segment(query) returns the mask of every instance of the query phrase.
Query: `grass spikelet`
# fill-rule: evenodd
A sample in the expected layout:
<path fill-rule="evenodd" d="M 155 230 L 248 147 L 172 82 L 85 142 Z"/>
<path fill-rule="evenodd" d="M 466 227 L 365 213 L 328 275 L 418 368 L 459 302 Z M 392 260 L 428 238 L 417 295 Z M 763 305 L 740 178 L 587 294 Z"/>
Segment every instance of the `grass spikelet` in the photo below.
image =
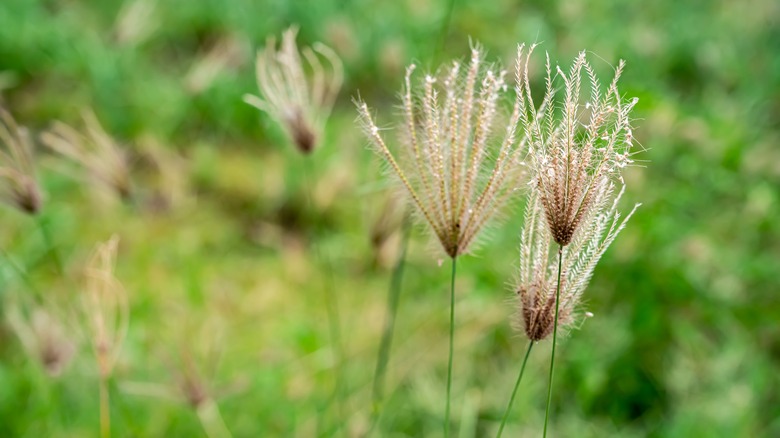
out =
<path fill-rule="evenodd" d="M 21 305 L 13 303 L 6 311 L 6 317 L 9 324 L 18 337 L 25 351 L 34 361 L 39 363 L 45 372 L 51 377 L 59 377 L 72 361 L 76 348 L 76 343 L 73 337 L 69 335 L 63 323 L 54 311 L 50 310 L 45 306 L 35 305 L 28 311 L 24 311 Z"/>
<path fill-rule="evenodd" d="M 0 197 L 8 203 L 23 212 L 34 215 L 40 211 L 42 203 L 41 190 L 35 173 L 32 142 L 28 130 L 17 124 L 9 112 L 0 108 L 0 154 L 0 179 L 4 182 L 0 187 Z"/>
<path fill-rule="evenodd" d="M 602 93 L 602 86 L 584 52 L 580 52 L 567 73 L 556 65 L 554 76 L 549 54 L 546 58 L 545 95 L 538 110 L 532 97 L 528 67 L 534 47 L 526 52 L 520 45 L 518 55 L 518 89 L 524 89 L 521 122 L 529 141 L 529 154 L 533 169 L 530 195 L 526 208 L 524 228 L 521 237 L 519 280 L 517 290 L 520 306 L 520 325 L 532 344 L 553 334 L 553 340 L 543 436 L 547 434 L 553 379 L 558 325 L 570 326 L 580 297 L 587 285 L 598 261 L 637 208 L 638 203 L 622 221 L 616 206 L 625 190 L 621 170 L 631 163 L 633 141 L 630 114 L 637 102 L 635 98 L 625 102 L 616 86 L 625 65 L 620 61 L 609 86 Z M 590 92 L 583 105 L 583 77 Z"/>
<path fill-rule="evenodd" d="M 323 128 L 332 108 L 343 81 L 343 68 L 341 60 L 332 49 L 320 42 L 299 51 L 295 41 L 298 30 L 294 25 L 283 32 L 279 49 L 275 37 L 269 37 L 264 49 L 258 52 L 256 60 L 256 75 L 260 96 L 244 95 L 244 101 L 266 113 L 284 128 L 285 132 L 301 153 L 310 154 L 319 143 Z"/>
<path fill-rule="evenodd" d="M 132 195 L 132 188 L 128 162 L 125 152 L 112 137 L 107 134 L 92 111 L 84 111 L 83 116 L 85 130 L 83 134 L 75 129 L 61 122 L 55 122 L 50 130 L 41 135 L 42 142 L 54 151 L 80 164 L 100 187 L 108 189 L 124 200 L 130 199 Z"/>
<path fill-rule="evenodd" d="M 615 188 L 609 181 L 622 181 L 621 169 L 633 162 L 631 158 L 632 136 L 630 113 L 638 99 L 624 101 L 616 86 L 624 66 L 623 60 L 618 64 L 612 81 L 603 93 L 601 84 L 582 51 L 578 56 L 567 74 L 558 66 L 553 74 L 548 55 L 546 65 L 546 92 L 538 112 L 532 97 L 528 74 L 528 64 L 533 50 L 523 53 L 522 46 L 518 51 L 518 62 L 525 63 L 517 86 L 525 90 L 524 112 L 521 121 L 529 140 L 529 153 L 535 176 L 533 182 L 538 191 L 539 199 L 553 238 L 561 246 L 569 245 L 582 224 L 597 208 L 597 200 L 602 199 Z M 583 77 L 592 91 L 583 104 Z"/>
<path fill-rule="evenodd" d="M 129 306 L 126 291 L 114 275 L 114 269 L 119 240 L 116 235 L 106 242 L 97 245 L 86 269 L 86 285 L 83 297 L 83 309 L 99 372 L 101 417 L 101 437 L 110 437 L 110 424 L 108 382 L 111 377 L 123 343 L 127 334 L 129 319 Z"/>
<path fill-rule="evenodd" d="M 454 258 L 467 252 L 483 228 L 504 204 L 513 187 L 518 168 L 515 164 L 524 151 L 524 142 L 518 139 L 517 125 L 521 112 L 522 100 L 518 94 L 512 113 L 506 115 L 499 103 L 507 88 L 505 80 L 506 72 L 485 65 L 479 47 L 474 47 L 471 52 L 470 62 L 466 64 L 456 61 L 444 69 L 442 77 L 425 75 L 420 85 L 421 95 L 415 99 L 412 89 L 412 77 L 416 68 L 413 64 L 407 68 L 402 95 L 403 129 L 398 142 L 402 145 L 397 152 L 391 151 L 374 120 L 366 103 L 361 101 L 356 102 L 364 130 L 372 145 L 404 189 L 415 208 L 428 225 L 449 257 Z"/>

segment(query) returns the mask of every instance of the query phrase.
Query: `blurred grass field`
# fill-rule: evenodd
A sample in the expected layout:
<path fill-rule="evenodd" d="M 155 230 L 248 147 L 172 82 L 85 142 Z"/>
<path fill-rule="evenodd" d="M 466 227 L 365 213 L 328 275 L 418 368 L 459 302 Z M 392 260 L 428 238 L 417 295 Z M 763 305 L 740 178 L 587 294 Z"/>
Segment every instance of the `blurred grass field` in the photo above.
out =
<path fill-rule="evenodd" d="M 553 396 L 552 437 L 780 437 L 780 3 L 772 0 L 675 2 L 455 1 L 445 39 L 441 34 L 449 2 L 428 0 L 374 1 L 3 0 L 0 6 L 0 104 L 36 133 L 58 120 L 78 125 L 81 110 L 92 107 L 108 132 L 131 150 L 135 202 L 123 204 L 73 176 L 79 170 L 39 146 L 37 168 L 46 195 L 41 216 L 54 238 L 49 248 L 36 221 L 9 207 L 0 210 L 0 294 L 3 312 L 35 295 L 46 297 L 64 316 L 83 288 L 82 270 L 92 246 L 116 233 L 121 239 L 116 274 L 130 294 L 130 331 L 115 372 L 111 415 L 114 436 L 203 436 L 198 418 L 181 394 L 183 374 L 190 364 L 218 405 L 232 436 L 317 436 L 336 413 L 332 396 L 334 359 L 324 304 L 329 281 L 336 292 L 345 351 L 342 436 L 364 436 L 370 424 L 372 376 L 385 315 L 388 283 L 401 240 L 398 228 L 380 254 L 372 247 L 371 232 L 389 195 L 379 167 L 357 127 L 352 99 L 358 93 L 384 116 L 392 114 L 406 65 L 413 62 L 430 71 L 444 60 L 466 56 L 470 39 L 485 46 L 489 57 L 511 66 L 517 42 L 537 42 L 564 66 L 583 48 L 603 59 L 603 72 L 622 58 L 628 61 L 620 91 L 639 98 L 634 135 L 647 150 L 638 157 L 647 166 L 628 169 L 626 202 L 644 204 L 602 260 L 585 295 L 587 309 L 596 314 L 561 342 Z M 494 436 L 524 351 L 525 340 L 511 329 L 511 284 L 523 202 L 516 202 L 475 253 L 459 261 L 453 412 L 459 437 Z M 449 267 L 416 227 L 410 241 L 381 422 L 372 433 L 382 437 L 440 436 L 447 356 Z M 344 59 L 347 76 L 321 146 L 307 164 L 266 116 L 241 101 L 243 93 L 256 93 L 253 62 L 256 49 L 291 24 L 300 24 L 299 43 L 325 42 Z M 75 437 L 99 435 L 97 372 L 90 346 L 68 317 L 68 335 L 79 344 L 74 360 L 59 377 L 51 378 L 24 350 L 8 324 L 0 324 L 0 437 Z M 543 422 L 549 347 L 546 341 L 531 356 L 506 436 L 539 436 Z M 52 249 L 65 261 L 66 275 L 58 274 L 50 256 Z M 310 166 L 314 200 L 307 202 L 305 172 Z M 35 287 L 23 282 L 11 262 L 25 270 Z M 330 262 L 315 257 L 314 241 Z"/>

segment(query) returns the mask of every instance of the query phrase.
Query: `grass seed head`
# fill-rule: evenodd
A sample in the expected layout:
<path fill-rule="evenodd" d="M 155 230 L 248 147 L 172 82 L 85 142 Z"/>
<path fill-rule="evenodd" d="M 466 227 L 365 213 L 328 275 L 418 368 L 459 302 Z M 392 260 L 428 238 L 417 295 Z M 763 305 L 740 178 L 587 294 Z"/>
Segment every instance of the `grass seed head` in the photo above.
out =
<path fill-rule="evenodd" d="M 474 47 L 468 63 L 454 61 L 444 68 L 440 76 L 426 75 L 416 84 L 417 94 L 413 94 L 414 64 L 407 68 L 401 99 L 404 121 L 398 140 L 399 147 L 391 151 L 365 103 L 361 101 L 356 102 L 363 128 L 374 149 L 387 165 L 420 215 L 430 227 L 448 256 L 453 258 L 468 251 L 484 227 L 504 205 L 517 183 L 520 159 L 525 150 L 525 142 L 518 138 L 517 128 L 522 102 L 518 95 L 511 111 L 500 105 L 501 98 L 507 93 L 506 72 L 486 65 L 479 47 Z"/>
<path fill-rule="evenodd" d="M 618 91 L 617 84 L 625 63 L 620 61 L 611 82 L 605 90 L 587 59 L 584 51 L 580 53 L 567 73 L 557 66 L 553 72 L 548 55 L 546 65 L 546 92 L 538 110 L 532 97 L 528 69 L 533 47 L 526 52 L 522 46 L 518 49 L 518 64 L 522 64 L 518 77 L 518 89 L 523 90 L 524 101 L 521 122 L 529 142 L 529 153 L 534 171 L 533 183 L 536 187 L 553 239 L 561 246 L 569 245 L 580 227 L 596 206 L 596 200 L 602 198 L 614 188 L 612 181 L 622 181 L 621 170 L 631 162 L 633 141 L 630 114 L 638 99 L 625 101 Z M 584 88 L 589 88 L 591 93 L 585 93 Z"/>
<path fill-rule="evenodd" d="M 100 124 L 93 111 L 84 111 L 83 116 L 85 127 L 84 134 L 61 122 L 55 122 L 51 129 L 41 135 L 42 142 L 54 151 L 80 164 L 99 185 L 118 195 L 123 201 L 132 198 L 132 189 L 128 162 L 125 152 L 113 138 L 109 136 Z"/>
<path fill-rule="evenodd" d="M 28 132 L 24 127 L 18 126 L 10 113 L 0 108 L 0 156 L 0 178 L 4 183 L 0 188 L 0 195 L 11 205 L 28 214 L 34 215 L 40 211 L 42 204 L 41 190 L 35 173 L 33 155 L 33 146 Z"/>
<path fill-rule="evenodd" d="M 39 363 L 50 377 L 59 377 L 72 361 L 76 348 L 76 343 L 73 337 L 68 334 L 63 323 L 55 316 L 56 312 L 51 312 L 41 306 L 36 306 L 26 313 L 17 305 L 11 305 L 7 311 L 7 319 L 12 330 L 16 333 L 28 355 Z"/>
<path fill-rule="evenodd" d="M 277 43 L 274 37 L 269 38 L 264 49 L 258 52 L 256 60 L 256 75 L 260 96 L 244 95 L 245 102 L 265 112 L 281 126 L 300 152 L 307 154 L 311 153 L 319 143 L 323 128 L 332 108 L 343 81 L 343 66 L 341 60 L 332 49 L 320 43 L 299 50 L 295 43 L 298 27 L 291 27 L 282 34 L 281 44 L 277 49 Z"/>
<path fill-rule="evenodd" d="M 631 162 L 632 134 L 629 115 L 637 99 L 626 102 L 618 92 L 617 83 L 625 63 L 621 61 L 610 84 L 605 91 L 582 51 L 566 74 L 558 67 L 553 75 L 549 55 L 546 64 L 546 93 L 538 109 L 532 99 L 528 65 L 534 46 L 527 51 L 521 45 L 518 50 L 517 88 L 523 96 L 521 123 L 529 142 L 529 157 L 533 172 L 521 235 L 519 275 L 516 288 L 519 306 L 518 324 L 531 341 L 539 341 L 550 335 L 554 326 L 559 263 L 560 256 L 560 294 L 558 320 L 561 327 L 572 326 L 581 295 L 587 286 L 598 261 L 623 228 L 639 204 L 622 220 L 616 206 L 626 189 L 620 171 Z M 590 90 L 585 103 L 581 102 L 583 76 Z"/>
<path fill-rule="evenodd" d="M 119 240 L 117 236 L 113 236 L 109 241 L 97 245 L 86 269 L 86 285 L 83 297 L 83 308 L 88 325 L 88 333 L 92 341 L 101 376 L 105 378 L 111 375 L 128 330 L 129 316 L 129 307 L 127 294 L 121 283 L 114 277 L 114 269 Z"/>

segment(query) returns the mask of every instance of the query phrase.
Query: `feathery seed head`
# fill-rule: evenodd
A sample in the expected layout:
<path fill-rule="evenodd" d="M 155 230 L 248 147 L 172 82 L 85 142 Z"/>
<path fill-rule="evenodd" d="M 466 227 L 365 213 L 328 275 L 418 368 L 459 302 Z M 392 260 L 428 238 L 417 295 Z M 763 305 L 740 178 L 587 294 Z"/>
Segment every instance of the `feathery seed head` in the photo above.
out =
<path fill-rule="evenodd" d="M 122 199 L 126 200 L 132 197 L 132 189 L 128 161 L 122 148 L 106 132 L 100 124 L 92 110 L 83 112 L 85 135 L 61 122 L 55 122 L 50 130 L 41 135 L 42 142 L 54 151 L 80 164 L 101 187 L 106 188 L 115 193 Z"/>
<path fill-rule="evenodd" d="M 480 49 L 475 46 L 469 63 L 453 62 L 440 76 L 426 75 L 419 86 L 419 96 L 413 96 L 412 76 L 416 68 L 413 64 L 407 68 L 401 97 L 404 120 L 397 151 L 390 151 L 365 102 L 356 102 L 364 131 L 378 155 L 382 158 L 401 185 L 419 214 L 430 227 L 447 254 L 453 258 L 466 252 L 487 223 L 505 203 L 515 185 L 520 167 L 516 165 L 525 149 L 525 141 L 518 141 L 517 132 L 521 100 L 518 95 L 511 115 L 498 104 L 506 90 L 505 73 L 484 65 Z"/>
<path fill-rule="evenodd" d="M 277 49 L 276 38 L 269 38 L 263 51 L 258 52 L 256 63 L 256 75 L 260 96 L 244 95 L 245 102 L 265 112 L 284 128 L 285 132 L 303 154 L 311 153 L 317 145 L 325 122 L 330 112 L 343 81 L 343 68 L 341 60 L 332 49 L 320 43 L 304 48 L 299 52 L 295 42 L 298 27 L 291 27 L 282 34 L 281 46 Z M 323 65 L 323 60 L 329 65 L 327 71 Z"/>
<path fill-rule="evenodd" d="M 521 122 L 529 141 L 529 152 L 535 175 L 532 184 L 536 186 L 553 239 L 561 246 L 569 245 L 586 217 L 590 215 L 595 200 L 613 189 L 613 181 L 622 181 L 620 174 L 622 168 L 632 163 L 631 150 L 633 139 L 629 116 L 638 99 L 625 101 L 618 91 L 617 84 L 625 63 L 620 60 L 612 81 L 605 90 L 582 51 L 567 73 L 557 66 L 553 74 L 548 54 L 546 64 L 546 92 L 539 109 L 535 107 L 529 82 L 528 67 L 533 46 L 526 54 L 522 45 L 518 51 L 518 63 L 524 63 L 522 73 L 518 75 L 518 89 L 523 91 L 524 101 Z M 583 77 L 590 92 L 583 105 Z"/>
<path fill-rule="evenodd" d="M 0 188 L 0 195 L 6 202 L 24 212 L 33 215 L 40 210 L 42 202 L 41 191 L 35 173 L 33 158 L 33 146 L 28 132 L 25 128 L 18 126 L 10 113 L 0 107 L 0 143 L 4 148 L 0 152 L 0 177 L 4 182 Z"/>
<path fill-rule="evenodd" d="M 129 319 L 129 305 L 126 291 L 114 275 L 114 269 L 119 240 L 116 235 L 109 240 L 97 246 L 86 269 L 86 282 L 85 293 L 83 297 L 83 306 L 101 377 L 105 378 L 111 375 L 122 345 L 126 337 Z"/>
<path fill-rule="evenodd" d="M 553 330 L 558 261 L 558 250 L 562 255 L 559 313 L 558 318 L 560 327 L 572 326 L 580 298 L 588 284 L 599 259 L 624 227 L 639 205 L 638 203 L 622 221 L 616 207 L 624 191 L 624 186 L 615 194 L 615 183 L 606 181 L 607 186 L 596 191 L 589 212 L 582 220 L 577 232 L 568 245 L 553 244 L 554 236 L 550 229 L 540 187 L 536 186 L 531 187 L 525 211 L 524 226 L 521 235 L 519 272 L 516 287 L 519 309 L 519 326 L 531 341 L 544 340 Z"/>
<path fill-rule="evenodd" d="M 58 377 L 71 362 L 76 350 L 76 345 L 73 338 L 68 335 L 61 321 L 55 316 L 55 312 L 50 312 L 43 307 L 36 306 L 28 312 L 23 312 L 19 305 L 11 305 L 7 311 L 7 319 L 10 326 L 19 338 L 27 354 L 37 361 L 51 377 Z"/>

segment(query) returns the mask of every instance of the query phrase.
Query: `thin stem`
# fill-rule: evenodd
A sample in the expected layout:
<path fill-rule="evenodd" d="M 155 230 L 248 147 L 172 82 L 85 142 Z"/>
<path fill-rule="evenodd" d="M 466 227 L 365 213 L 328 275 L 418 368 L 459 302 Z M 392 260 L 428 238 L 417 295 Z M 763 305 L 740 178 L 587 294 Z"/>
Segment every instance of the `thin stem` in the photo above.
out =
<path fill-rule="evenodd" d="M 533 341 L 529 341 L 529 344 L 519 373 L 512 393 L 501 423 L 500 427 L 497 434 L 497 438 L 500 438 L 501 436 L 513 404 L 519 385 L 523 376 L 527 361 L 534 343 Z"/>
<path fill-rule="evenodd" d="M 454 8 L 455 0 L 449 0 L 448 7 L 443 24 L 442 25 L 440 44 L 439 51 L 443 53 L 449 31 L 452 16 Z"/>
<path fill-rule="evenodd" d="M 403 234 L 401 246 L 401 252 L 395 265 L 391 278 L 387 304 L 388 313 L 379 349 L 373 384 L 373 416 L 372 427 L 378 420 L 381 410 L 381 406 L 384 396 L 384 387 L 386 371 L 391 349 L 395 323 L 406 259 L 407 250 L 410 237 L 411 223 L 411 218 L 409 213 L 407 212 L 404 217 L 402 229 Z"/>
<path fill-rule="evenodd" d="M 344 353 L 341 338 L 337 297 L 334 291 L 332 265 L 322 249 L 316 236 L 313 240 L 313 246 L 317 260 L 324 266 L 326 272 L 324 288 L 325 300 L 325 306 L 327 314 L 330 338 L 333 345 L 335 366 L 334 365 L 335 379 L 334 388 L 332 398 L 336 399 L 337 410 L 336 431 L 341 427 L 343 417 L 342 406 L 344 396 L 343 395 L 342 381 Z M 304 176 L 308 203 L 310 208 L 314 208 L 313 188 L 312 179 L 311 158 L 305 156 L 305 169 Z"/>
<path fill-rule="evenodd" d="M 5 260 L 7 264 L 14 270 L 16 274 L 35 295 L 37 300 L 40 295 L 36 287 L 33 283 L 26 271 L 18 264 L 16 262 L 9 253 L 2 248 L 0 248 L 0 254 Z"/>
<path fill-rule="evenodd" d="M 111 434 L 110 417 L 109 390 L 108 392 L 107 380 L 105 377 L 101 376 L 99 380 L 100 402 L 100 422 L 101 438 L 110 438 Z"/>
<path fill-rule="evenodd" d="M 446 399 L 445 415 L 444 434 L 445 438 L 449 436 L 450 420 L 450 407 L 451 391 L 452 375 L 453 361 L 454 339 L 455 298 L 455 278 L 456 274 L 457 258 L 453 256 L 452 261 L 451 288 L 450 293 L 450 316 L 449 339 L 449 354 L 447 380 Z"/>
<path fill-rule="evenodd" d="M 550 407 L 551 403 L 552 390 L 554 366 L 555 351 L 557 336 L 558 320 L 559 304 L 561 280 L 562 264 L 562 256 L 563 246 L 559 244 L 558 253 L 558 269 L 556 293 L 555 308 L 555 313 L 552 350 L 548 384 L 548 392 L 544 426 L 543 437 L 547 437 L 547 431 Z"/>
<path fill-rule="evenodd" d="M 58 274 L 64 274 L 64 265 L 54 244 L 46 222 L 42 216 L 38 214 L 37 219 L 39 227 L 45 243 L 47 247 L 47 252 L 52 258 L 58 270 Z"/>
<path fill-rule="evenodd" d="M 196 412 L 203 428 L 208 438 L 230 438 L 232 435 L 226 425 L 221 415 L 218 405 L 212 398 L 209 397 L 197 407 Z"/>

